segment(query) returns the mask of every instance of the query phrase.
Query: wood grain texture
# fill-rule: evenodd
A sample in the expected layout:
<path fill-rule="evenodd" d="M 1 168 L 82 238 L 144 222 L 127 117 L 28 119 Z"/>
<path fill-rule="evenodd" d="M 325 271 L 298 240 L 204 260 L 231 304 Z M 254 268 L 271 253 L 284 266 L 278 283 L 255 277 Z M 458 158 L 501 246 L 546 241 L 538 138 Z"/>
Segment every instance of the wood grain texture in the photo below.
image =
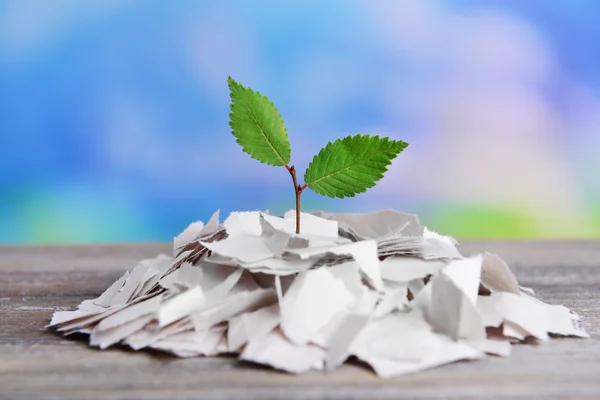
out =
<path fill-rule="evenodd" d="M 512 356 L 506 359 L 491 357 L 479 361 L 458 363 L 419 373 L 387 380 L 379 379 L 364 366 L 346 365 L 331 373 L 312 373 L 294 376 L 239 362 L 232 358 L 210 358 L 178 359 L 158 353 L 132 351 L 118 347 L 103 351 L 88 348 L 84 338 L 65 338 L 43 329 L 54 310 L 75 308 L 83 299 L 97 296 L 125 271 L 136 265 L 137 261 L 171 251 L 168 244 L 110 246 L 22 247 L 0 247 L 0 399 L 186 399 L 209 398 L 280 399 L 377 399 L 467 398 L 478 399 L 553 398 L 577 398 L 600 399 L 600 311 L 598 300 L 600 296 L 600 242 L 471 242 L 461 245 L 462 254 L 471 254 L 487 250 L 498 254 L 509 263 L 522 285 L 534 288 L 541 299 L 554 304 L 564 304 L 582 315 L 584 325 L 593 339 L 557 339 L 541 345 L 520 345 L 514 347 Z"/>

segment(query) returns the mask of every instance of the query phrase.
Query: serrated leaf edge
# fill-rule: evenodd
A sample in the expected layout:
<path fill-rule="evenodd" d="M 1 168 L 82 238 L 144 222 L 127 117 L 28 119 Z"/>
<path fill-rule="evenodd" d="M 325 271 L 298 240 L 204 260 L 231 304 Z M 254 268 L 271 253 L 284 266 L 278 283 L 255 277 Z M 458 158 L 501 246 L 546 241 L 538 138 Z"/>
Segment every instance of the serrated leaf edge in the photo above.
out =
<path fill-rule="evenodd" d="M 407 142 L 391 139 L 388 137 L 380 137 L 379 135 L 357 134 L 355 135 L 350 135 L 343 138 L 339 138 L 332 142 L 328 142 L 313 159 L 306 170 L 304 179 L 307 186 L 312 189 L 311 185 L 330 177 L 341 173 L 346 170 L 362 163 L 365 159 L 360 162 L 355 163 L 333 173 L 329 174 L 310 182 L 306 181 L 306 176 L 316 158 L 326 151 L 329 146 L 334 146 L 336 142 L 340 142 L 350 138 L 359 138 L 363 137 L 380 139 L 381 140 L 386 140 L 389 142 L 393 142 L 401 146 L 400 150 L 386 163 L 382 172 L 382 177 L 376 180 L 373 185 L 369 186 L 367 185 L 364 190 L 355 192 L 354 194 L 347 196 L 326 195 L 332 198 L 355 197 L 356 194 L 364 193 L 370 188 L 375 187 L 377 180 L 382 178 L 384 173 L 388 171 L 388 166 L 392 164 L 393 159 L 408 146 Z M 372 157 L 368 157 L 367 161 Z"/>
<path fill-rule="evenodd" d="M 290 148 L 290 158 L 291 156 L 291 149 L 288 132 L 282 117 L 276 105 L 265 95 L 248 87 L 244 86 L 229 76 L 228 79 L 228 84 L 230 91 L 230 96 L 231 100 L 229 117 L 230 117 L 229 125 L 232 130 L 232 134 L 235 129 L 231 121 L 233 117 L 233 98 L 231 98 L 231 85 L 232 83 L 239 86 L 244 90 L 248 91 L 254 95 L 258 95 L 272 105 L 283 124 L 284 136 Z M 258 123 L 256 116 L 252 109 L 244 102 L 254 121 L 259 128 L 265 140 L 282 163 L 281 166 L 287 165 L 291 160 L 286 161 L 268 138 L 261 124 Z M 240 143 L 241 139 L 237 135 L 233 134 L 236 139 L 236 142 L 241 146 L 243 151 L 254 159 L 261 162 L 270 165 L 274 165 L 258 159 L 253 154 L 246 150 L 244 146 Z"/>
<path fill-rule="evenodd" d="M 401 141 L 391 140 L 386 137 L 382 138 L 377 135 L 376 136 L 368 135 L 362 135 L 358 134 L 353 136 L 348 136 L 344 138 L 338 138 L 333 142 L 329 142 L 325 147 L 324 146 L 308 165 L 307 172 L 311 167 L 315 158 L 320 157 L 321 153 L 327 150 L 327 147 L 333 146 L 337 142 L 342 142 L 344 139 L 358 137 L 368 137 L 380 139 L 388 139 L 388 141 L 398 143 L 406 143 Z M 355 166 L 362 163 L 364 159 L 359 162 L 350 165 L 344 168 L 333 173 L 329 174 L 310 182 L 306 182 L 307 185 L 313 184 L 332 176 L 341 173 L 346 170 Z M 386 164 L 386 166 L 391 164 L 392 160 Z M 365 160 L 371 159 L 370 157 Z M 386 169 L 383 171 L 387 171 L 387 167 Z"/>

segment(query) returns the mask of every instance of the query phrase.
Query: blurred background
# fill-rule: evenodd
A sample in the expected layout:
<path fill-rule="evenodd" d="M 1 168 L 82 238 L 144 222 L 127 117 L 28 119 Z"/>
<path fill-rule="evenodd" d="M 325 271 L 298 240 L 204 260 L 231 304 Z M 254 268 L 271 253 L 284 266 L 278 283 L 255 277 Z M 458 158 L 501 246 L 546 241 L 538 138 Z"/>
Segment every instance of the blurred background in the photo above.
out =
<path fill-rule="evenodd" d="M 360 212 L 392 207 L 415 214 L 432 230 L 459 238 L 600 238 L 600 23 L 599 0 L 407 0 L 250 1 L 0 0 L 0 243 L 49 243 L 150 241 L 170 240 L 194 220 L 207 220 L 217 208 L 225 217 L 230 211 L 267 209 L 276 214 L 294 207 L 293 189 L 286 170 L 260 164 L 241 151 L 229 131 L 227 75 L 271 97 L 284 117 L 292 145 L 292 163 L 301 170 L 327 141 L 358 132 L 385 135 L 411 143 L 375 188 L 352 199 L 328 199 L 307 191 L 303 196 L 303 210 Z"/>

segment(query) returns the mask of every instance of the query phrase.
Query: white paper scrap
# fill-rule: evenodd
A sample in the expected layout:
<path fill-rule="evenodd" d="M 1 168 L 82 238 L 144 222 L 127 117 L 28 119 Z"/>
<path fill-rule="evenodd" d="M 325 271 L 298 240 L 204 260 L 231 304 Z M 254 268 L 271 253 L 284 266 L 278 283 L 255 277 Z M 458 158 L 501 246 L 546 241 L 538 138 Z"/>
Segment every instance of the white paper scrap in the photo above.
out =
<path fill-rule="evenodd" d="M 470 263 L 461 262 L 453 265 L 463 267 L 459 270 L 451 270 L 446 274 L 447 269 L 440 275 L 431 280 L 431 303 L 426 314 L 428 320 L 436 331 L 447 335 L 455 340 L 462 339 L 471 343 L 477 344 L 485 339 L 486 333 L 482 318 L 476 307 L 476 291 L 475 298 L 471 298 L 473 283 L 468 273 L 479 275 L 479 270 L 473 266 L 469 271 Z"/>
<path fill-rule="evenodd" d="M 94 312 L 83 317 L 70 320 L 56 325 L 56 329 L 61 332 L 74 331 L 70 333 L 73 333 L 79 330 L 85 330 L 91 326 L 95 325 L 99 321 L 117 312 L 125 306 L 112 306 L 99 313 Z"/>
<path fill-rule="evenodd" d="M 350 348 L 360 333 L 367 325 L 370 319 L 369 314 L 347 313 L 341 313 L 335 325 L 335 330 L 331 332 L 327 342 L 327 353 L 325 362 L 327 370 L 331 370 L 342 364 L 346 360 L 350 354 Z"/>
<path fill-rule="evenodd" d="M 438 259 L 442 258 L 449 259 L 460 259 L 462 256 L 456 247 L 447 240 L 434 237 L 429 238 L 422 238 L 419 245 L 417 247 L 417 251 L 420 257 L 427 259 Z"/>
<path fill-rule="evenodd" d="M 153 287 L 154 287 L 167 270 L 173 265 L 173 258 L 164 254 L 162 254 L 154 259 L 141 261 L 148 264 L 148 268 L 145 273 L 136 289 L 134 291 L 131 296 L 131 300 L 136 299 L 144 295 Z"/>
<path fill-rule="evenodd" d="M 197 240 L 201 235 L 204 228 L 204 224 L 202 221 L 198 221 L 191 224 L 181 233 L 176 237 L 174 239 L 173 248 L 174 256 L 177 256 L 183 247 L 184 247 L 189 243 Z"/>
<path fill-rule="evenodd" d="M 300 345 L 304 344 L 334 317 L 337 313 L 345 310 L 355 301 L 352 294 L 341 281 L 336 279 L 327 269 L 322 268 L 304 272 L 299 274 L 283 297 L 281 304 L 281 327 L 286 337 L 295 343 Z"/>
<path fill-rule="evenodd" d="M 220 210 L 216 210 L 211 217 L 207 223 L 202 231 L 202 235 L 207 235 L 211 234 L 215 232 L 219 229 L 220 225 L 219 218 L 220 220 Z"/>
<path fill-rule="evenodd" d="M 243 274 L 244 270 L 240 268 L 235 268 L 231 273 L 220 282 L 212 286 L 212 287 L 203 282 L 202 287 L 204 288 L 203 290 L 206 294 L 206 303 L 210 305 L 216 304 L 224 301 L 240 280 Z M 223 268 L 226 273 L 229 269 Z"/>
<path fill-rule="evenodd" d="M 126 304 L 131 298 L 134 292 L 136 291 L 149 267 L 148 264 L 142 263 L 136 266 L 126 279 L 125 283 L 115 296 L 110 300 L 110 305 L 122 305 Z"/>
<path fill-rule="evenodd" d="M 195 332 L 191 331 L 178 332 L 163 338 L 151 344 L 150 347 L 170 352 L 181 357 L 206 356 L 211 356 L 219 353 L 218 345 L 223 337 L 225 331 L 225 327 L 213 327 L 199 334 Z"/>
<path fill-rule="evenodd" d="M 261 223 L 260 224 L 261 216 L 257 210 L 252 212 L 232 212 L 223 224 L 229 236 L 232 237 L 243 235 L 244 236 L 260 236 L 262 232 Z"/>
<path fill-rule="evenodd" d="M 201 244 L 210 250 L 224 257 L 228 257 L 235 260 L 245 263 L 255 262 L 267 259 L 273 257 L 273 253 L 266 244 L 264 238 L 255 236 L 247 236 L 239 235 L 237 236 L 229 237 L 221 241 L 207 242 L 201 242 Z"/>
<path fill-rule="evenodd" d="M 453 260 L 447 267 L 443 269 L 442 274 L 449 278 L 461 292 L 465 294 L 472 304 L 476 303 L 480 283 L 481 273 L 482 258 L 481 255 L 459 260 Z"/>
<path fill-rule="evenodd" d="M 543 306 L 526 297 L 507 292 L 496 292 L 490 296 L 495 302 L 495 308 L 502 316 L 504 320 L 512 323 L 518 326 L 532 336 L 541 340 L 548 340 L 548 325 L 549 317 L 547 309 Z"/>
<path fill-rule="evenodd" d="M 183 318 L 165 327 L 159 327 L 158 321 L 154 320 L 149 323 L 142 329 L 132 334 L 123 341 L 134 350 L 139 350 L 149 346 L 165 338 L 179 333 L 193 330 L 193 325 L 191 319 L 187 318 Z"/>
<path fill-rule="evenodd" d="M 488 253 L 485 253 L 483 259 L 481 278 L 481 284 L 492 292 L 509 292 L 518 295 L 520 294 L 520 289 L 517 281 L 514 275 L 505 262 L 496 255 Z"/>
<path fill-rule="evenodd" d="M 110 329 L 139 318 L 158 311 L 158 309 L 162 299 L 162 295 L 158 295 L 128 306 L 100 321 L 96 327 L 96 329 L 100 331 Z"/>
<path fill-rule="evenodd" d="M 202 268 L 195 266 L 188 262 L 184 262 L 177 271 L 178 272 L 177 276 L 180 283 L 188 287 L 192 287 L 200 285 L 203 275 Z"/>
<path fill-rule="evenodd" d="M 62 311 L 58 311 L 54 312 L 50 322 L 46 327 L 53 327 L 61 325 L 70 322 L 99 315 L 105 311 L 106 311 L 106 308 L 101 308 L 101 310 L 90 311 L 84 310 Z"/>
<path fill-rule="evenodd" d="M 292 237 L 292 234 L 287 232 L 275 229 L 271 224 L 263 218 L 260 218 L 260 223 L 262 230 L 261 236 L 266 239 L 266 245 L 272 253 L 274 257 L 281 257 L 288 245 Z"/>
<path fill-rule="evenodd" d="M 504 321 L 504 317 L 496 307 L 497 298 L 489 296 L 478 296 L 477 303 L 477 309 L 482 318 L 482 322 L 485 327 L 499 327 Z"/>
<path fill-rule="evenodd" d="M 505 337 L 514 339 L 516 342 L 523 341 L 532 335 L 530 333 L 518 325 L 509 321 L 505 321 L 502 326 L 503 329 L 502 332 Z"/>
<path fill-rule="evenodd" d="M 329 267 L 328 270 L 334 278 L 342 282 L 350 293 L 357 299 L 362 296 L 363 293 L 366 288 L 361 280 L 360 269 L 358 265 L 354 260 Z"/>
<path fill-rule="evenodd" d="M 96 325 L 94 329 L 91 330 L 89 343 L 93 346 L 97 346 L 101 349 L 104 349 L 118 342 L 141 329 L 155 317 L 151 315 L 145 315 L 111 327 L 107 329 L 101 328 L 100 325 Z"/>
<path fill-rule="evenodd" d="M 201 287 L 197 286 L 189 290 L 178 295 L 161 305 L 158 311 L 158 315 L 159 327 L 163 327 L 184 317 L 189 315 L 200 308 L 204 305 L 205 297 Z"/>
<path fill-rule="evenodd" d="M 430 275 L 437 275 L 447 264 L 447 262 L 440 260 L 424 260 L 416 257 L 398 256 L 390 256 L 381 261 L 381 278 L 400 282 L 408 282 L 414 279 L 424 278 Z"/>
<path fill-rule="evenodd" d="M 511 353 L 512 344 L 507 340 L 490 339 L 486 339 L 482 344 L 481 349 L 483 352 L 490 354 L 503 357 L 509 357 Z"/>
<path fill-rule="evenodd" d="M 338 222 L 334 220 L 327 220 L 308 213 L 300 212 L 300 219 L 301 233 L 309 235 L 318 235 L 333 238 L 338 238 Z M 284 214 L 284 219 L 293 223 L 294 229 L 295 230 L 296 210 L 289 210 Z"/>
<path fill-rule="evenodd" d="M 278 217 L 263 213 L 261 216 L 266 222 L 276 230 L 291 234 L 295 234 L 295 220 L 287 219 Z"/>
<path fill-rule="evenodd" d="M 307 372 L 316 365 L 317 366 L 323 365 L 325 357 L 325 351 L 319 347 L 310 344 L 298 345 L 291 342 L 285 337 L 278 328 L 266 336 L 252 340 L 247 344 L 240 356 L 242 360 L 250 361 L 268 365 L 278 369 L 297 374 Z"/>
<path fill-rule="evenodd" d="M 378 290 L 383 290 L 383 284 L 381 276 L 380 265 L 377 250 L 377 244 L 373 239 L 364 241 L 334 246 L 327 246 L 303 249 L 290 250 L 290 252 L 298 255 L 303 259 L 327 254 L 328 253 L 336 255 L 348 255 L 352 257 L 371 284 Z"/>
<path fill-rule="evenodd" d="M 290 209 L 282 218 L 257 211 L 231 213 L 221 225 L 218 210 L 205 225 L 202 221 L 194 222 L 173 240 L 173 254 L 142 260 L 96 298 L 84 300 L 74 311 L 55 311 L 48 326 L 66 335 L 77 333 L 89 335 L 89 344 L 104 349 L 115 344 L 125 345 L 135 350 L 157 349 L 179 357 L 217 356 L 223 353 L 292 373 L 333 370 L 352 356 L 367 364 L 382 378 L 415 372 L 460 360 L 472 360 L 491 355 L 509 357 L 512 343 L 528 343 L 556 336 L 589 337 L 576 313 L 563 306 L 547 304 L 535 298 L 532 290 L 520 286 L 508 265 L 497 256 L 488 253 L 466 258 L 461 255 L 453 238 L 440 235 L 422 226 L 415 216 L 390 210 L 359 214 L 301 213 L 301 233 L 295 234 L 295 211 Z"/>
<path fill-rule="evenodd" d="M 373 324 L 376 328 L 370 331 L 370 335 L 361 339 L 367 341 L 367 354 L 363 353 L 360 357 L 384 357 L 399 361 L 419 362 L 427 357 L 430 353 L 434 353 L 443 345 L 448 341 L 448 337 L 434 332 L 421 313 L 415 311 L 408 313 L 398 313 L 390 315 L 383 319 L 377 324 Z"/>
<path fill-rule="evenodd" d="M 386 284 L 385 285 L 385 291 L 380 296 L 380 300 L 375 310 L 374 315 L 375 319 L 381 317 L 397 309 L 402 309 L 408 305 L 407 293 L 408 285 L 406 282 L 391 282 Z"/>
<path fill-rule="evenodd" d="M 406 214 L 393 210 L 381 210 L 370 213 L 362 214 L 353 214 L 331 213 L 320 211 L 314 212 L 313 214 L 329 220 L 337 220 L 341 227 L 351 230 L 357 238 L 361 240 L 370 239 L 375 239 L 383 237 L 387 237 L 396 234 L 401 234 L 405 236 L 423 236 L 423 228 L 420 224 L 418 219 L 415 215 Z"/>
<path fill-rule="evenodd" d="M 447 236 L 443 236 L 439 234 L 436 232 L 430 230 L 426 227 L 424 227 L 423 237 L 426 238 L 432 238 L 437 239 L 453 247 L 455 247 L 458 243 L 454 238 Z"/>
<path fill-rule="evenodd" d="M 114 304 L 112 301 L 122 288 L 129 276 L 129 271 L 127 271 L 116 281 L 104 292 L 97 298 L 92 301 L 99 306 L 107 307 Z"/>
<path fill-rule="evenodd" d="M 482 357 L 482 353 L 469 345 L 459 342 L 455 342 L 450 339 L 441 339 L 445 336 L 439 335 L 440 340 L 439 351 L 434 352 L 430 352 L 428 356 L 418 362 L 396 361 L 387 357 L 375 356 L 368 356 L 364 361 L 370 364 L 380 378 L 389 378 L 400 375 L 412 373 L 454 362 L 462 360 L 474 360 Z"/>
<path fill-rule="evenodd" d="M 273 305 L 261 308 L 255 311 L 241 314 L 231 319 L 229 322 L 227 334 L 228 343 L 228 347 L 231 352 L 237 350 L 242 346 L 251 340 L 263 337 L 277 327 L 280 322 L 279 309 L 278 304 Z"/>
<path fill-rule="evenodd" d="M 585 338 L 589 338 L 590 336 L 584 329 L 581 324 L 581 317 L 576 313 L 561 305 L 551 305 L 543 302 L 527 294 L 524 293 L 520 295 L 526 298 L 530 301 L 544 308 L 547 312 L 548 333 L 564 336 L 571 336 Z"/>
<path fill-rule="evenodd" d="M 275 290 L 271 289 L 259 289 L 255 291 L 238 293 L 228 298 L 220 304 L 205 310 L 198 311 L 192 315 L 192 320 L 197 331 L 207 329 L 223 321 L 226 321 L 242 313 L 252 311 L 268 305 L 275 304 L 277 297 Z"/>
<path fill-rule="evenodd" d="M 273 275 L 278 275 L 282 276 L 291 275 L 310 269 L 316 263 L 317 259 L 293 259 L 289 260 L 272 258 L 250 263 L 246 263 L 243 267 L 254 273 L 263 273 Z"/>

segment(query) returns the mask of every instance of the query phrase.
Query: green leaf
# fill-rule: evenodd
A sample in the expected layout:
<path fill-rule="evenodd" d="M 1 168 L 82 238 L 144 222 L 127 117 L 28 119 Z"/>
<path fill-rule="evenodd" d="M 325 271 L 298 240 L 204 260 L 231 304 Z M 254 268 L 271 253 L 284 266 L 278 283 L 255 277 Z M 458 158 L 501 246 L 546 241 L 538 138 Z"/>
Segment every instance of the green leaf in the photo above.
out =
<path fill-rule="evenodd" d="M 319 194 L 331 197 L 353 197 L 357 194 L 365 192 L 369 188 L 375 186 L 376 182 L 381 179 L 388 166 L 397 155 L 409 145 L 405 142 L 392 140 L 388 138 L 361 134 L 353 136 L 349 136 L 329 143 L 314 157 L 305 173 L 304 179 L 307 186 Z"/>
<path fill-rule="evenodd" d="M 232 133 L 237 139 L 237 143 L 241 145 L 244 152 L 248 153 L 252 158 L 264 163 L 275 166 L 283 166 L 289 163 L 291 150 L 287 133 L 282 118 L 274 104 L 265 96 L 241 85 L 229 76 L 228 83 L 230 91 L 231 103 L 230 107 L 231 111 L 229 124 L 232 129 Z"/>

